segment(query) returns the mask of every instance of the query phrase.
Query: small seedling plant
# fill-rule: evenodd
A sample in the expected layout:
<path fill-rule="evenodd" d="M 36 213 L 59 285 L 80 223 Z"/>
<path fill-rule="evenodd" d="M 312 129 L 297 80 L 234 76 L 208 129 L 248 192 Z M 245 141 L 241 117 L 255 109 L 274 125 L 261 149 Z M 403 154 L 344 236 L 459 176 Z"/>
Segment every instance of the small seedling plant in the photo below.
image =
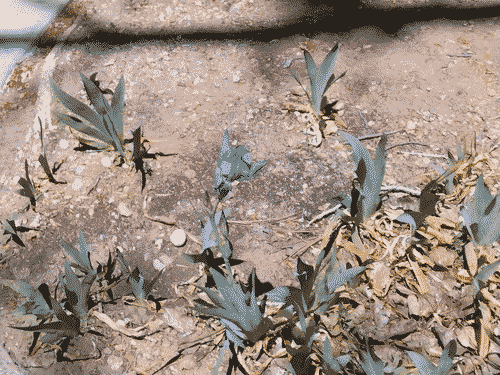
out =
<path fill-rule="evenodd" d="M 141 171 L 142 178 L 141 191 L 145 187 L 146 175 L 151 175 L 152 169 L 143 159 L 148 158 L 156 159 L 156 155 L 169 156 L 160 152 L 150 154 L 144 144 L 149 141 L 143 138 L 141 126 L 132 132 L 132 139 L 124 139 L 123 128 L 123 114 L 125 90 L 125 84 L 122 76 L 114 92 L 109 89 L 102 89 L 99 82 L 95 79 L 97 72 L 90 76 L 91 80 L 81 73 L 80 74 L 87 96 L 94 109 L 69 95 L 59 88 L 52 77 L 50 77 L 50 86 L 55 96 L 65 108 L 84 119 L 60 112 L 54 112 L 52 116 L 54 122 L 66 125 L 87 137 L 87 138 L 74 134 L 81 143 L 94 149 L 103 150 L 111 148 L 119 153 L 121 158 L 120 165 L 133 161 L 136 171 Z M 111 105 L 103 95 L 112 94 Z M 132 150 L 127 149 L 126 144 L 132 144 Z"/>
<path fill-rule="evenodd" d="M 35 354 L 45 343 L 56 350 L 56 355 L 59 362 L 63 360 L 71 340 L 88 333 L 104 336 L 89 327 L 88 320 L 91 315 L 103 319 L 106 324 L 111 320 L 104 314 L 93 314 L 93 309 L 105 302 L 114 302 L 113 294 L 111 288 L 117 286 L 120 281 L 127 280 L 131 286 L 134 297 L 132 304 L 142 307 L 149 307 L 147 301 L 152 298 L 151 292 L 154 285 L 162 274 L 163 270 L 151 281 L 145 279 L 137 267 L 132 271 L 125 261 L 122 255 L 118 249 L 116 254 L 125 272 L 113 277 L 116 266 L 116 258 L 113 260 L 110 253 L 106 264 L 99 264 L 95 270 L 90 261 L 90 255 L 85 237 L 80 229 L 78 237 L 79 246 L 77 250 L 61 238 L 61 245 L 69 255 L 73 258 L 74 262 L 64 261 L 64 274 L 60 275 L 59 282 L 52 297 L 47 283 L 42 283 L 36 288 L 27 283 L 17 280 L 0 280 L 0 283 L 23 295 L 28 300 L 13 313 L 23 321 L 32 321 L 35 317 L 37 324 L 29 326 L 10 326 L 16 329 L 25 331 L 34 332 L 33 342 L 30 348 L 29 355 Z M 59 284 L 62 288 L 64 296 L 60 301 L 56 298 Z M 92 293 L 93 285 L 97 285 L 98 291 Z M 103 300 L 107 293 L 108 301 Z M 127 297 L 126 301 L 131 302 Z"/>
<path fill-rule="evenodd" d="M 338 54 L 339 44 L 337 43 L 329 52 L 324 59 L 320 67 L 317 67 L 311 55 L 307 50 L 303 48 L 305 63 L 310 85 L 309 91 L 303 86 L 297 74 L 290 68 L 291 74 L 303 89 L 307 96 L 310 108 L 310 112 L 309 121 L 313 127 L 312 131 L 308 130 L 306 133 L 316 136 L 312 143 L 316 147 L 320 145 L 325 137 L 323 133 L 326 125 L 323 119 L 323 111 L 327 103 L 325 94 L 328 89 L 336 82 L 346 74 L 346 71 L 336 78 L 333 72 Z"/>
<path fill-rule="evenodd" d="M 368 151 L 358 139 L 350 134 L 339 130 L 339 134 L 343 136 L 352 149 L 352 155 L 355 166 L 355 171 L 356 177 L 352 184 L 351 196 L 345 196 L 342 202 L 343 206 L 348 213 L 338 212 L 333 220 L 341 219 L 343 223 L 352 225 L 352 230 L 351 239 L 355 246 L 363 253 L 368 253 L 360 237 L 360 229 L 375 213 L 380 207 L 382 202 L 381 197 L 381 187 L 385 173 L 386 155 L 387 135 L 383 134 L 376 148 L 375 160 L 373 160 Z"/>

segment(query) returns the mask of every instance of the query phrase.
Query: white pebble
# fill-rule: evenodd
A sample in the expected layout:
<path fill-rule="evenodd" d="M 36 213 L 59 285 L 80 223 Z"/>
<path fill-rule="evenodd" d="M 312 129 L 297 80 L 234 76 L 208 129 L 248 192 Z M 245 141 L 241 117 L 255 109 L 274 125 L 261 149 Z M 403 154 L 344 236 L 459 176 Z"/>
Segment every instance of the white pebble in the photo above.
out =
<path fill-rule="evenodd" d="M 170 239 L 173 245 L 179 247 L 184 245 L 186 241 L 186 236 L 185 232 L 181 229 L 177 229 L 171 234 Z"/>
<path fill-rule="evenodd" d="M 69 142 L 65 139 L 61 139 L 59 143 L 59 147 L 62 149 L 67 149 L 69 146 Z"/>
<path fill-rule="evenodd" d="M 75 190 L 76 191 L 81 189 L 83 185 L 83 183 L 82 179 L 75 179 L 75 180 L 72 185 L 73 190 Z"/>
<path fill-rule="evenodd" d="M 156 258 L 153 262 L 153 265 L 156 270 L 160 271 L 165 268 L 165 266 L 162 262 L 157 259 Z"/>
<path fill-rule="evenodd" d="M 101 160 L 102 165 L 105 167 L 110 167 L 111 165 L 111 159 L 108 157 L 103 157 Z"/>
<path fill-rule="evenodd" d="M 121 215 L 126 217 L 130 217 L 132 214 L 130 210 L 128 208 L 124 202 L 120 202 L 117 208 L 120 214 Z"/>

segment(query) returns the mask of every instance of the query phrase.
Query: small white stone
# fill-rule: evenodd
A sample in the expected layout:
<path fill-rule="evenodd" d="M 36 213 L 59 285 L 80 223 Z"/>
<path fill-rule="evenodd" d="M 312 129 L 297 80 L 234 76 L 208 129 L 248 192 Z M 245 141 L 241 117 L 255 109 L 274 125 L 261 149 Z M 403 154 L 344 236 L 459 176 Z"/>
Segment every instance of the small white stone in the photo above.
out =
<path fill-rule="evenodd" d="M 75 169 L 75 173 L 78 174 L 82 174 L 85 169 L 85 167 L 81 165 L 79 167 L 78 165 Z"/>
<path fill-rule="evenodd" d="M 83 185 L 83 183 L 82 179 L 78 179 L 80 178 L 76 179 L 75 180 L 72 185 L 73 190 L 75 190 L 76 191 L 81 189 Z"/>
<path fill-rule="evenodd" d="M 160 249 L 162 245 L 163 241 L 163 239 L 157 239 L 156 241 L 155 239 L 155 244 L 158 249 Z"/>
<path fill-rule="evenodd" d="M 120 202 L 122 203 L 119 203 L 118 208 L 117 207 L 119 214 L 126 217 L 130 217 L 132 214 L 130 210 L 128 208 L 124 202 Z"/>
<path fill-rule="evenodd" d="M 416 126 L 416 122 L 412 121 L 408 121 L 407 128 L 409 130 L 415 130 Z"/>
<path fill-rule="evenodd" d="M 30 71 L 26 71 L 28 72 L 21 73 L 21 82 L 24 83 L 25 83 L 31 79 L 31 73 Z"/>
<path fill-rule="evenodd" d="M 39 228 L 40 226 L 41 215 L 39 214 L 37 214 L 35 218 L 33 220 L 30 225 L 30 227 L 35 228 Z"/>
<path fill-rule="evenodd" d="M 170 239 L 173 245 L 179 247 L 184 245 L 186 241 L 186 236 L 185 232 L 181 229 L 177 229 L 171 234 Z"/>
<path fill-rule="evenodd" d="M 69 141 L 65 139 L 61 139 L 59 143 L 59 147 L 62 149 L 67 149 L 69 146 Z"/>
<path fill-rule="evenodd" d="M 160 271 L 165 268 L 165 266 L 162 262 L 157 259 L 156 258 L 153 262 L 153 265 L 156 270 Z"/>
<path fill-rule="evenodd" d="M 101 162 L 104 167 L 110 167 L 112 163 L 110 158 L 106 156 L 101 159 Z"/>
<path fill-rule="evenodd" d="M 233 73 L 233 77 L 232 80 L 235 84 L 236 83 L 240 81 L 240 71 L 235 71 L 237 72 Z"/>

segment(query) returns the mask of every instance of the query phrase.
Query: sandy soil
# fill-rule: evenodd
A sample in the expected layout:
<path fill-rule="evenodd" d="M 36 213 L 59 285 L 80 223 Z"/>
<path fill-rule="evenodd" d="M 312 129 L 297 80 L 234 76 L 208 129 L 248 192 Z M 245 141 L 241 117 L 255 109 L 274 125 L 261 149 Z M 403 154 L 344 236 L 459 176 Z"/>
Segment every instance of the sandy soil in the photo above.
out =
<path fill-rule="evenodd" d="M 447 149 L 455 153 L 462 136 L 476 133 L 478 148 L 486 150 L 498 140 L 500 58 L 498 19 L 436 22 L 410 26 L 395 35 L 388 35 L 375 26 L 329 33 L 319 30 L 304 36 L 305 25 L 272 41 L 237 39 L 190 37 L 186 34 L 139 42 L 123 37 L 128 43 L 91 32 L 97 28 L 88 13 L 66 46 L 59 47 L 53 78 L 63 90 L 87 104 L 79 72 L 89 77 L 95 71 L 102 86 L 114 90 L 121 75 L 125 80 L 125 135 L 142 123 L 145 137 L 153 141 L 151 150 L 171 154 L 150 162 L 153 172 L 141 193 L 141 175 L 122 167 L 102 165 L 106 156 L 113 158 L 113 153 L 88 153 L 76 150 L 78 143 L 68 130 L 54 125 L 43 133 L 49 163 L 65 161 L 55 176 L 69 183 L 56 186 L 40 179 L 44 174 L 37 160 L 40 152 L 40 136 L 32 129 L 37 109 L 42 67 L 52 48 L 48 47 L 20 64 L 0 105 L 0 164 L 10 167 L 2 169 L 0 181 L 10 192 L 1 197 L 1 220 L 27 202 L 12 192 L 17 189 L 15 176 L 24 176 L 24 158 L 28 160 L 33 179 L 44 194 L 35 211 L 24 215 L 24 225 L 38 229 L 21 235 L 26 248 L 10 243 L 1 250 L 0 278 L 24 280 L 35 286 L 44 281 L 53 289 L 68 257 L 60 244 L 60 237 L 76 246 L 78 229 L 82 229 L 88 242 L 93 264 L 106 262 L 108 253 L 120 245 L 128 261 L 152 279 L 155 259 L 168 267 L 152 294 L 164 298 L 162 315 L 125 305 L 121 299 L 102 308 L 114 321 L 130 318 L 130 328 L 173 314 L 180 324 L 164 324 L 159 332 L 140 340 L 124 336 L 96 319 L 94 328 L 104 336 L 87 335 L 76 340 L 70 348 L 70 357 L 94 359 L 56 362 L 53 351 L 27 357 L 33 334 L 0 326 L 2 343 L 15 361 L 35 374 L 64 373 L 79 374 L 134 373 L 174 356 L 182 340 L 192 339 L 212 329 L 185 313 L 189 302 L 178 299 L 174 286 L 198 275 L 198 269 L 184 260 L 183 253 L 197 254 L 201 248 L 194 240 L 200 233 L 204 192 L 212 186 L 223 130 L 228 129 L 232 144 L 245 145 L 252 155 L 252 161 L 268 160 L 268 164 L 254 180 L 236 185 L 223 207 L 234 207 L 228 224 L 235 257 L 245 262 L 234 268 L 244 281 L 254 267 L 261 282 L 299 286 L 293 275 L 296 261 L 284 262 L 286 257 L 323 234 L 327 219 L 306 228 L 312 217 L 337 204 L 339 195 L 350 192 L 353 164 L 339 134 L 329 134 L 319 148 L 308 145 L 302 113 L 286 110 L 282 103 L 293 101 L 306 105 L 306 99 L 286 67 L 291 66 L 305 83 L 307 78 L 299 43 L 307 47 L 318 64 L 337 41 L 341 44 L 335 74 L 348 73 L 327 92 L 328 101 L 349 132 L 357 137 L 391 131 L 388 147 L 405 143 L 388 151 L 385 184 L 421 189 L 427 180 L 431 162 L 444 166 Z M 208 373 L 218 353 L 207 344 L 183 354 L 182 358 L 156 373 Z M 115 1 L 113 7 L 134 7 L 139 29 L 147 14 L 158 14 L 155 6 L 169 6 L 177 13 L 200 5 L 185 3 L 126 3 Z M 418 325 L 419 337 L 408 339 L 407 345 L 434 348 L 438 344 L 425 320 L 406 319 Z M 21 298 L 6 287 L 0 289 L 1 318 L 6 324 Z M 169 240 L 170 234 L 179 227 L 193 235 L 184 247 L 175 247 Z M 383 344 L 377 353 L 387 361 L 397 362 L 402 352 Z M 223 3 L 212 7 L 233 24 L 234 4 Z M 365 298 L 365 319 L 374 321 L 376 301 Z M 360 263 L 358 259 L 342 248 L 338 258 L 354 267 Z M 301 256 L 304 261 L 314 265 L 318 249 L 318 243 Z M 264 374 L 283 373 L 284 360 L 276 360 Z M 406 208 L 416 204 L 414 198 L 404 198 L 390 203 Z M 457 311 L 458 295 L 450 297 L 446 310 Z M 131 292 L 125 282 L 115 290 L 117 298 Z M 498 175 L 488 177 L 493 194 L 498 188 Z M 176 225 L 166 225 L 149 218 L 167 217 Z M 374 152 L 378 139 L 363 141 L 367 148 Z M 445 292 L 436 292 L 429 297 L 435 303 Z M 258 1 L 246 4 L 248 11 L 258 9 Z M 461 347 L 459 355 L 470 357 L 468 348 Z M 69 16 L 56 21 L 68 25 Z M 470 369 L 464 360 L 463 373 Z M 405 281 L 397 277 L 394 285 Z M 62 110 L 56 102 L 53 109 Z"/>

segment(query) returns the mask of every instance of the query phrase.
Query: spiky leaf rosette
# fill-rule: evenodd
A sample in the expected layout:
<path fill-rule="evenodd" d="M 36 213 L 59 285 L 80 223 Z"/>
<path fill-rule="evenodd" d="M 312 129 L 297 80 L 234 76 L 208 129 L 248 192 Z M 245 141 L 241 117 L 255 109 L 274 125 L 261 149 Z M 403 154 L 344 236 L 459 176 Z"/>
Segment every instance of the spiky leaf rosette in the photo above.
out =
<path fill-rule="evenodd" d="M 215 281 L 216 285 L 217 291 L 212 290 L 204 287 L 200 287 L 207 295 L 214 305 L 212 305 L 200 299 L 194 300 L 207 307 L 194 306 L 193 309 L 201 314 L 219 318 L 226 328 L 226 335 L 229 340 L 239 347 L 246 348 L 246 341 L 252 344 L 256 343 L 267 331 L 273 327 L 272 321 L 267 317 L 263 316 L 265 310 L 266 300 L 266 296 L 259 307 L 255 295 L 255 287 L 248 293 L 244 293 L 240 285 L 234 282 L 233 278 L 227 279 L 211 267 L 210 271 Z M 255 269 L 252 272 L 252 285 L 255 285 Z"/>
<path fill-rule="evenodd" d="M 95 110 L 69 95 L 59 88 L 51 76 L 49 79 L 52 91 L 58 100 L 70 111 L 85 119 L 87 124 L 78 118 L 58 112 L 53 113 L 53 121 L 57 120 L 81 133 L 98 140 L 93 141 L 81 137 L 77 137 L 81 142 L 95 148 L 104 149 L 111 146 L 122 155 L 125 160 L 128 160 L 123 148 L 124 144 L 123 133 L 123 115 L 122 115 L 124 104 L 124 79 L 121 77 L 112 99 L 111 107 L 99 88 L 96 84 L 81 73 L 80 74 L 88 97 Z"/>
<path fill-rule="evenodd" d="M 335 66 L 339 45 L 338 43 L 332 47 L 332 48 L 324 59 L 320 67 L 316 67 L 315 63 L 311 55 L 307 50 L 303 50 L 307 73 L 308 73 L 311 91 L 309 92 L 302 85 L 298 77 L 294 71 L 290 69 L 293 76 L 302 87 L 306 93 L 315 117 L 319 118 L 322 110 L 326 103 L 325 93 L 331 86 L 346 74 L 346 72 L 342 73 L 339 77 L 335 78 L 333 71 Z"/>
<path fill-rule="evenodd" d="M 292 305 L 301 305 L 304 312 L 313 311 L 320 315 L 325 313 L 335 302 L 336 298 L 335 290 L 347 282 L 349 282 L 366 268 L 366 266 L 355 267 L 347 270 L 343 264 L 336 258 L 336 247 L 334 246 L 328 263 L 321 265 L 325 257 L 326 253 L 324 249 L 317 257 L 316 267 L 305 264 L 300 257 L 297 260 L 297 271 L 295 275 L 299 281 L 301 288 L 285 286 L 280 286 L 275 288 L 266 294 L 272 302 L 284 303 L 283 310 Z"/>
<path fill-rule="evenodd" d="M 235 181 L 243 181 L 248 180 L 267 164 L 267 160 L 251 163 L 251 155 L 245 146 L 240 145 L 234 148 L 230 145 L 228 132 L 226 128 L 223 134 L 223 138 L 221 148 L 219 154 L 217 166 L 214 181 L 214 189 L 217 193 L 219 201 L 222 201 L 228 193 L 232 190 L 231 183 Z"/>
<path fill-rule="evenodd" d="M 385 171 L 386 158 L 385 149 L 387 142 L 387 136 L 384 134 L 381 138 L 376 151 L 375 160 L 372 159 L 368 151 L 360 141 L 355 137 L 343 131 L 338 131 L 346 140 L 353 150 L 352 154 L 356 169 L 357 182 L 358 186 L 353 189 L 352 197 L 348 197 L 342 202 L 350 211 L 352 216 L 357 224 L 366 222 L 376 211 L 380 202 L 380 192 Z"/>
<path fill-rule="evenodd" d="M 496 241 L 500 238 L 500 205 L 497 200 L 498 196 L 493 197 L 489 191 L 488 187 L 484 183 L 483 175 L 480 175 L 477 181 L 472 201 L 460 210 L 462 216 L 468 231 L 475 245 L 489 245 Z"/>

